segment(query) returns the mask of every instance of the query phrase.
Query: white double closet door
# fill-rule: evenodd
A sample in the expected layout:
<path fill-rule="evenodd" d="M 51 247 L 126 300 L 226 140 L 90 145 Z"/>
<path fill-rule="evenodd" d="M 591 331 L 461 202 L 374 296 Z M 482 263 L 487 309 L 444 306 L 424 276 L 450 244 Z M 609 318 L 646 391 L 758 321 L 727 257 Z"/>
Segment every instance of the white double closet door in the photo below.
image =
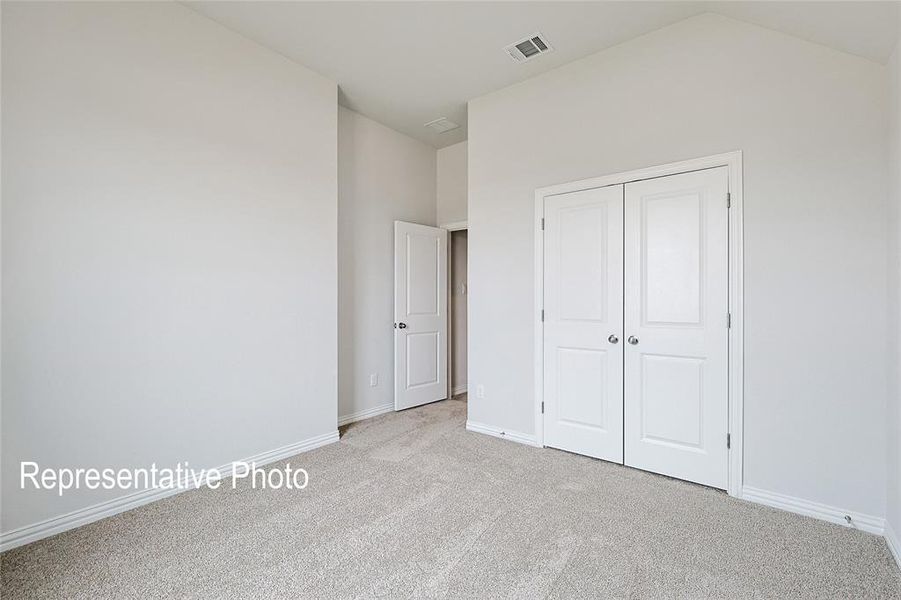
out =
<path fill-rule="evenodd" d="M 716 168 L 546 197 L 545 202 L 544 278 L 544 441 L 546 445 L 719 488 L 727 486 L 728 376 L 728 181 L 726 168 Z"/>

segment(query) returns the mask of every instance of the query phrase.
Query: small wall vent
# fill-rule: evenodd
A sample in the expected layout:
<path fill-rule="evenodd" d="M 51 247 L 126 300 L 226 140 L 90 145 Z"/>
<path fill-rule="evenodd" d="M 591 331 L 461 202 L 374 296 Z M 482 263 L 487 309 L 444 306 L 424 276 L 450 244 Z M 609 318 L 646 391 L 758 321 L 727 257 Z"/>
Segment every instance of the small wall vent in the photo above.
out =
<path fill-rule="evenodd" d="M 524 62 L 532 59 L 540 55 L 553 51 L 553 47 L 549 44 L 544 36 L 539 31 L 524 39 L 505 47 L 505 51 L 517 62 Z"/>

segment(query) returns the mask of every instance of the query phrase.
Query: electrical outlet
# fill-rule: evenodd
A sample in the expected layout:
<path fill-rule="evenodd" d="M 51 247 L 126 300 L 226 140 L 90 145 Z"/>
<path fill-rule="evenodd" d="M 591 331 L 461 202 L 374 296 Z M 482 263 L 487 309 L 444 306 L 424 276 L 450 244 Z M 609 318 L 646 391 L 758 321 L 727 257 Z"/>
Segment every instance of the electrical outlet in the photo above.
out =
<path fill-rule="evenodd" d="M 378 373 L 374 373 L 370 375 L 370 387 L 376 387 L 378 384 Z"/>
<path fill-rule="evenodd" d="M 481 383 L 476 386 L 476 397 L 482 400 L 485 396 L 485 392 L 484 387 Z"/>

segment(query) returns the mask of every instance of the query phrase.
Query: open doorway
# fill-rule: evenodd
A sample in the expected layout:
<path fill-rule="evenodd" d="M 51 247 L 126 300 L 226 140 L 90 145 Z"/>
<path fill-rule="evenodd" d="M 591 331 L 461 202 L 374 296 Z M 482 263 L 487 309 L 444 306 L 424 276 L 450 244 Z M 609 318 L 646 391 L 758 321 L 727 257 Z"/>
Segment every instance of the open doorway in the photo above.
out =
<path fill-rule="evenodd" d="M 465 401 L 467 392 L 467 303 L 468 291 L 467 268 L 467 230 L 462 229 L 449 232 L 450 280 L 449 291 L 449 348 L 450 398 Z"/>

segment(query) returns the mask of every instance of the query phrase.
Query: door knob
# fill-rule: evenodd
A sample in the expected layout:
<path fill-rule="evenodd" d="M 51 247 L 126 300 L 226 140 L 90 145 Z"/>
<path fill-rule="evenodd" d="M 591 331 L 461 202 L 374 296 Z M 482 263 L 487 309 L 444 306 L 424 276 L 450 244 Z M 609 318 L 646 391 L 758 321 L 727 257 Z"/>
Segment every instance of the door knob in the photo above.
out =
<path fill-rule="evenodd" d="M 396 326 L 400 329 L 404 329 L 407 328 L 407 324 L 401 322 Z"/>
<path fill-rule="evenodd" d="M 629 336 L 627 340 L 629 344 L 633 345 L 637 345 L 639 341 L 638 337 L 633 336 Z"/>
<path fill-rule="evenodd" d="M 617 334 L 612 334 L 607 338 L 609 343 L 613 344 L 617 344 L 619 340 L 619 338 L 615 335 Z"/>

